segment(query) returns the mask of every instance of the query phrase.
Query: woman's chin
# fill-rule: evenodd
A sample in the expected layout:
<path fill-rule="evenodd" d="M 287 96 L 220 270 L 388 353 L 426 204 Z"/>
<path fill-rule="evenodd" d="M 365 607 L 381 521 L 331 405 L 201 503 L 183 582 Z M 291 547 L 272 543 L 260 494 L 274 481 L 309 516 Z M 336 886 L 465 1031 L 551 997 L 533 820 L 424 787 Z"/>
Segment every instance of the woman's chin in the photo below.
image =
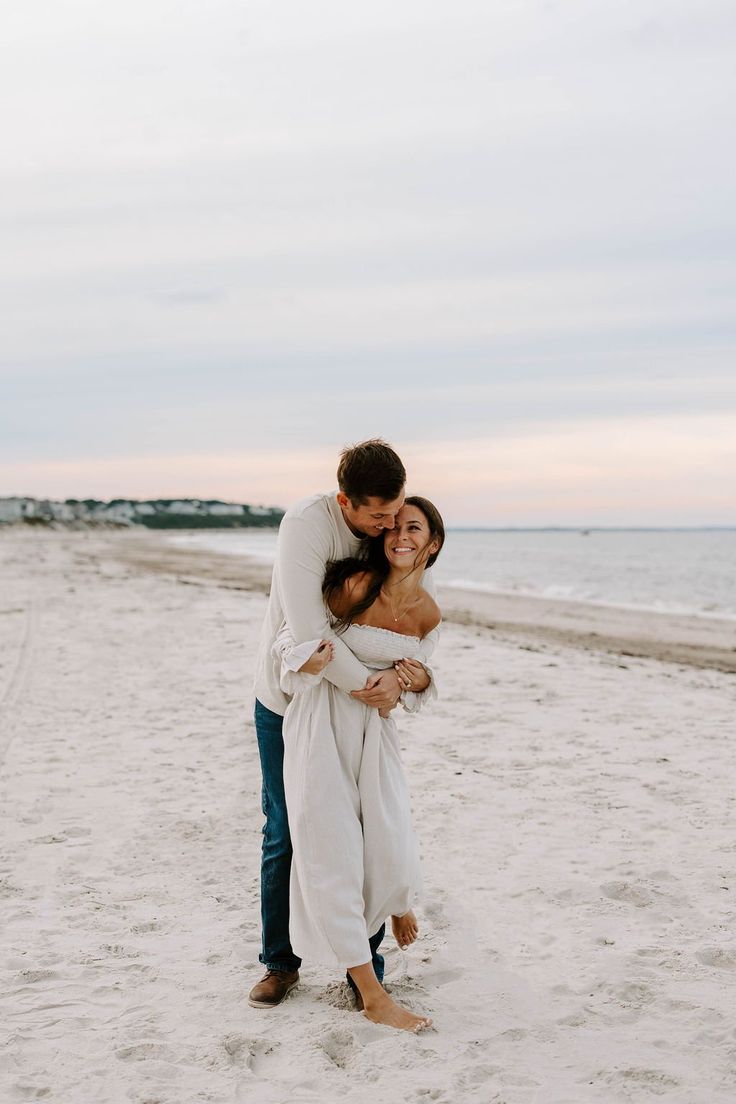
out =
<path fill-rule="evenodd" d="M 408 572 L 413 570 L 416 566 L 416 561 L 415 557 L 403 557 L 387 556 L 387 559 L 391 567 L 395 568 L 400 571 L 404 571 Z"/>

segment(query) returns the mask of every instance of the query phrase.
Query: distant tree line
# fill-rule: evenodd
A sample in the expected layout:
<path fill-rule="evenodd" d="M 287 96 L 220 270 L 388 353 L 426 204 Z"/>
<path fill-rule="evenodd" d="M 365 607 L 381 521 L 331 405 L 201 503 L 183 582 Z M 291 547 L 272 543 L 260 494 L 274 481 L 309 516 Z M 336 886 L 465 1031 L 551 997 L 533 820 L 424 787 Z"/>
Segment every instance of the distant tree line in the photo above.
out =
<path fill-rule="evenodd" d="M 285 511 L 277 507 L 252 506 L 225 502 L 217 500 L 183 499 L 135 500 L 118 498 L 109 501 L 71 498 L 60 500 L 25 498 L 0 498 L 0 524 L 58 525 L 84 528 L 97 525 L 121 527 L 139 525 L 153 529 L 278 527 Z"/>
<path fill-rule="evenodd" d="M 265 516 L 244 514 L 239 516 L 228 515 L 222 516 L 199 514 L 156 513 L 151 515 L 136 517 L 137 523 L 151 529 L 198 528 L 251 528 L 255 527 L 272 528 L 279 524 L 283 513 Z"/>

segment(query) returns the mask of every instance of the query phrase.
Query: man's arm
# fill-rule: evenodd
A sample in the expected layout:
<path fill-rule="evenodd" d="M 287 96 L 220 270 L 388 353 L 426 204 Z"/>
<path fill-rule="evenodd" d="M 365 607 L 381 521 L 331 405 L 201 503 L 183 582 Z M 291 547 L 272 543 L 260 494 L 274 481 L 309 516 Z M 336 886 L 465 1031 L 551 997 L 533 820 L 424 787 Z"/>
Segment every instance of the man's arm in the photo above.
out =
<path fill-rule="evenodd" d="M 285 517 L 280 528 L 277 549 L 278 574 L 281 600 L 287 624 L 296 642 L 318 638 L 331 640 L 334 646 L 334 658 L 325 671 L 324 677 L 346 693 L 364 687 L 371 673 L 333 631 L 326 613 L 321 590 L 326 567 L 327 542 L 314 526 L 300 518 Z"/>

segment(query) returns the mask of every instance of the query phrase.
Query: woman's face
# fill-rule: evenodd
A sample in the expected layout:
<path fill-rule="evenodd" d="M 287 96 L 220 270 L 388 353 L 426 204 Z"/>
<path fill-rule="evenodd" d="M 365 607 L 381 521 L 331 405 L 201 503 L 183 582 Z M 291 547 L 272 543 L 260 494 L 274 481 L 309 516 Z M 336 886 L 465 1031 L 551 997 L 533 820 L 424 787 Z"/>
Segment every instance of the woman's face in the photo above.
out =
<path fill-rule="evenodd" d="M 426 562 L 429 557 L 437 548 L 437 541 L 432 539 L 427 519 L 419 507 L 407 504 L 403 506 L 396 516 L 396 522 L 394 528 L 384 533 L 384 551 L 387 559 L 391 566 L 397 566 L 411 569 Z"/>

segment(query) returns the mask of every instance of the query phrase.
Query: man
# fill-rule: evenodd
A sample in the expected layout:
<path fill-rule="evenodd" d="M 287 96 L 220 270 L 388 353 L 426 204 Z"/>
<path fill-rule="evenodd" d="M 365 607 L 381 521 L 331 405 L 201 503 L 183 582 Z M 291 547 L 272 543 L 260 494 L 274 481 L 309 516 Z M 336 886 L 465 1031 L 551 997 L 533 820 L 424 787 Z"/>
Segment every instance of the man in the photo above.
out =
<path fill-rule="evenodd" d="M 381 539 L 384 530 L 394 528 L 396 516 L 403 504 L 406 472 L 395 450 L 378 438 L 343 450 L 337 474 L 339 491 L 310 497 L 287 511 L 280 527 L 269 603 L 260 641 L 255 682 L 255 720 L 263 780 L 262 805 L 266 820 L 263 830 L 261 878 L 262 951 L 258 958 L 268 971 L 249 993 L 249 1003 L 256 1008 L 272 1008 L 279 1004 L 297 983 L 301 959 L 293 953 L 289 936 L 289 888 L 292 851 L 283 783 L 283 717 L 289 702 L 280 687 L 278 662 L 270 651 L 284 620 L 296 640 L 330 639 L 334 654 L 324 676 L 339 688 L 372 707 L 385 711 L 396 706 L 403 691 L 394 668 L 371 673 L 331 629 L 322 597 L 322 583 L 327 562 L 355 555 L 364 537 Z M 374 968 L 380 982 L 383 977 L 383 957 L 377 952 L 384 934 L 383 926 L 370 941 Z"/>

